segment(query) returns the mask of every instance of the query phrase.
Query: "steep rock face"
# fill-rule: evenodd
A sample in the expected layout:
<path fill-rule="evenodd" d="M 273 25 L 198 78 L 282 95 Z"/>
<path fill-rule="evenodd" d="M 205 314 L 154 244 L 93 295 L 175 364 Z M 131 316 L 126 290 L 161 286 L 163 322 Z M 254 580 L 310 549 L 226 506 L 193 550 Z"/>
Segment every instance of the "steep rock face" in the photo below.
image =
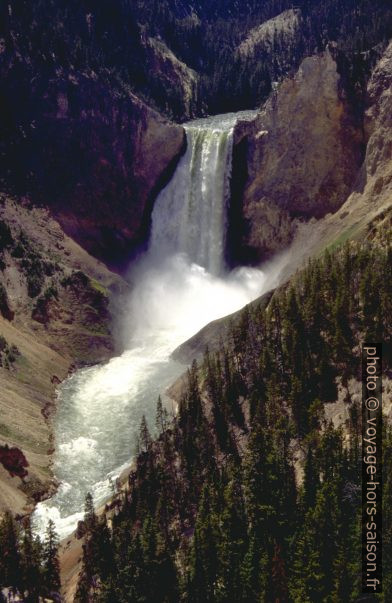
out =
<path fill-rule="evenodd" d="M 32 509 L 32 504 L 49 494 L 55 485 L 51 471 L 51 462 L 54 446 L 50 419 L 55 407 L 55 389 L 74 366 L 108 359 L 114 352 L 110 308 L 114 291 L 117 298 L 127 287 L 125 282 L 88 254 L 65 234 L 59 224 L 51 218 L 47 210 L 25 208 L 21 202 L 0 195 L 0 290 L 10 312 L 4 312 L 4 303 L 0 308 L 0 513 L 6 509 L 21 515 Z"/>
<path fill-rule="evenodd" d="M 60 68 L 53 75 L 42 69 L 37 77 L 23 61 L 14 56 L 8 60 L 4 59 L 1 68 L 3 87 L 0 126 L 2 137 L 0 148 L 0 162 L 5 179 L 19 194 L 28 195 L 36 202 L 50 207 L 68 233 L 94 255 L 114 263 L 137 247 L 145 238 L 148 225 L 149 205 L 161 183 L 170 172 L 183 147 L 184 135 L 182 127 L 168 122 L 108 73 L 106 81 L 94 73 L 68 72 Z"/>
<path fill-rule="evenodd" d="M 385 242 L 389 242 L 392 218 L 392 115 L 390 110 L 392 101 L 392 41 L 373 71 L 367 89 L 367 109 L 365 113 L 365 130 L 367 141 L 365 157 L 350 195 L 337 212 L 320 220 L 301 226 L 294 241 L 293 256 L 297 265 L 307 257 L 318 253 L 327 246 L 334 246 L 348 239 L 376 238 Z"/>
<path fill-rule="evenodd" d="M 156 38 L 149 37 L 145 44 L 149 70 L 156 75 L 157 85 L 160 90 L 165 89 L 167 97 L 172 102 L 166 108 L 166 114 L 171 110 L 180 116 L 190 119 L 197 115 L 199 78 L 197 73 L 183 62 L 179 60 L 163 41 Z"/>
<path fill-rule="evenodd" d="M 369 108 L 365 116 L 365 125 L 368 141 L 363 169 L 366 182 L 365 187 L 365 193 L 371 194 L 373 201 L 382 197 L 390 197 L 392 177 L 392 114 L 391 110 L 392 98 L 392 41 L 374 70 L 368 86 L 368 98 Z"/>
<path fill-rule="evenodd" d="M 336 211 L 346 198 L 350 191 L 361 161 L 362 129 L 351 116 L 335 61 L 329 51 L 322 54 L 306 58 L 302 63 L 295 77 L 286 79 L 271 96 L 255 122 L 253 135 L 249 137 L 247 156 L 248 176 L 243 199 L 243 215 L 245 219 L 245 231 L 243 242 L 250 258 L 258 260 L 286 246 L 292 238 L 295 229 L 296 219 L 320 218 L 329 212 Z"/>
<path fill-rule="evenodd" d="M 60 126 L 65 136 L 60 136 L 55 123 L 53 144 L 65 144 L 52 155 L 61 160 L 72 157 L 72 148 L 76 145 L 82 151 L 72 158 L 71 174 L 75 175 L 72 182 L 66 183 L 66 196 L 62 194 L 55 204 L 54 209 L 66 232 L 96 256 L 115 263 L 143 243 L 146 237 L 152 201 L 161 184 L 169 177 L 184 144 L 184 133 L 182 127 L 170 124 L 131 93 L 120 99 L 113 99 L 102 91 L 94 92 L 95 83 L 83 80 L 77 92 L 80 96 L 77 102 L 79 109 L 74 119 L 70 114 Z M 53 167 L 53 173 L 69 173 L 58 166 Z M 85 90 L 86 84 L 88 89 L 86 110 Z M 53 189 L 59 190 L 56 184 Z"/>
<path fill-rule="evenodd" d="M 241 43 L 238 48 L 238 53 L 244 57 L 254 56 L 256 52 L 271 51 L 275 44 L 277 38 L 284 38 L 290 44 L 299 32 L 302 15 L 300 9 L 289 9 L 275 17 L 250 30 L 245 39 Z"/>

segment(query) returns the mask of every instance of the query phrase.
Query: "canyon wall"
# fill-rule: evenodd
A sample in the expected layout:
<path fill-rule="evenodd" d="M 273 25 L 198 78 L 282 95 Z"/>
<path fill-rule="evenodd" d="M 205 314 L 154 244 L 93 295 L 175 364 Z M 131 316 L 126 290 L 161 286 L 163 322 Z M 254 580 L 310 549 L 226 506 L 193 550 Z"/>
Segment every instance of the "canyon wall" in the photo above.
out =
<path fill-rule="evenodd" d="M 243 192 L 242 215 L 244 222 L 242 241 L 246 256 L 254 261 L 259 261 L 286 247 L 293 237 L 298 219 L 320 218 L 340 207 L 350 192 L 363 156 L 363 141 L 362 125 L 355 118 L 347 97 L 335 60 L 330 51 L 304 59 L 295 76 L 285 79 L 274 91 L 254 122 L 253 131 L 248 137 L 246 162 L 248 173 Z"/>
<path fill-rule="evenodd" d="M 127 284 L 117 275 L 112 273 L 65 234 L 59 223 L 52 218 L 47 210 L 27 208 L 19 201 L 0 194 L 0 475 L 0 515 L 6 508 L 18 515 L 23 515 L 32 510 L 34 503 L 47 496 L 55 487 L 51 464 L 54 447 L 51 421 L 56 405 L 56 387 L 75 367 L 106 360 L 114 354 L 115 346 L 112 330 L 111 305 L 127 288 Z"/>
<path fill-rule="evenodd" d="M 1 166 L 8 184 L 20 195 L 27 195 L 33 202 L 50 208 L 68 233 L 87 250 L 110 263 L 115 263 L 128 255 L 145 240 L 149 213 L 154 195 L 164 179 L 170 177 L 174 165 L 183 148 L 184 136 L 182 127 L 169 123 L 130 91 L 124 88 L 115 87 L 110 77 L 106 83 L 92 73 L 64 73 L 47 81 L 37 78 L 30 81 L 28 73 L 13 62 L 1 73 L 4 85 L 3 102 L 4 109 L 0 121 L 4 133 L 0 153 Z M 25 94 L 20 95 L 21 82 L 20 69 L 25 86 Z"/>

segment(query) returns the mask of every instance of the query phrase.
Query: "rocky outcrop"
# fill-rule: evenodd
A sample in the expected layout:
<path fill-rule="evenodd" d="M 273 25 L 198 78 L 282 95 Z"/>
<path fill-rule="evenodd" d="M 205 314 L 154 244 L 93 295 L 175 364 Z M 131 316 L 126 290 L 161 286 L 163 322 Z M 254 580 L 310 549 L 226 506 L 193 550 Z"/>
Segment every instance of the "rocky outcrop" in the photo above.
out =
<path fill-rule="evenodd" d="M 392 41 L 374 70 L 368 86 L 368 100 L 369 108 L 365 115 L 365 128 L 368 139 L 365 159 L 362 172 L 362 183 L 364 187 L 363 194 L 371 196 L 372 201 L 377 203 L 384 199 L 390 199 L 392 190 L 392 115 L 391 111 L 392 97 Z"/>
<path fill-rule="evenodd" d="M 392 117 L 390 109 L 392 100 L 392 41 L 373 71 L 367 89 L 367 108 L 365 114 L 366 151 L 364 160 L 350 194 L 345 202 L 337 212 L 317 221 L 313 220 L 308 224 L 302 225 L 298 231 L 292 248 L 293 264 L 291 271 L 308 257 L 319 253 L 328 246 L 334 246 L 350 239 L 377 238 L 380 244 L 389 244 L 392 218 Z"/>
<path fill-rule="evenodd" d="M 54 446 L 50 421 L 55 407 L 55 393 L 58 385 L 74 367 L 108 359 L 115 351 L 110 307 L 114 292 L 117 298 L 128 289 L 124 281 L 87 253 L 65 234 L 59 224 L 42 208 L 29 209 L 19 201 L 0 195 L 0 277 L 0 290 L 4 292 L 12 317 L 0 314 L 0 511 L 11 509 L 16 514 L 22 515 L 32 509 L 32 504 L 54 491 L 55 483 L 51 470 L 51 462 Z"/>
<path fill-rule="evenodd" d="M 392 221 L 392 115 L 390 109 L 392 101 L 392 41 L 373 71 L 368 85 L 367 98 L 367 109 L 365 115 L 365 143 L 367 143 L 365 157 L 352 186 L 352 191 L 338 210 L 319 219 L 311 218 L 309 222 L 300 224 L 287 256 L 287 260 L 280 279 L 281 284 L 289 279 L 295 271 L 303 266 L 307 258 L 319 256 L 327 247 L 333 247 L 351 239 L 362 240 L 366 237 L 370 239 L 376 239 L 379 245 L 389 244 Z M 239 318 L 238 312 L 208 324 L 199 332 L 176 349 L 173 353 L 173 357 L 180 362 L 190 363 L 193 358 L 200 359 L 207 346 L 213 350 L 218 348 L 221 340 L 226 337 L 231 325 L 235 325 Z M 256 134 L 248 131 L 252 124 L 248 122 L 239 126 L 235 141 L 239 145 L 247 142 L 247 137 L 255 139 Z M 269 293 L 252 304 L 265 304 L 272 298 Z M 263 224 L 263 216 L 261 212 L 259 224 L 253 224 L 254 231 Z M 173 387 L 173 393 L 181 384 L 180 380 Z M 292 223 L 288 213 L 288 224 Z"/>
<path fill-rule="evenodd" d="M 243 57 L 253 56 L 258 52 L 271 52 L 278 38 L 285 39 L 288 44 L 298 35 L 302 17 L 300 9 L 289 9 L 275 17 L 250 30 L 245 38 L 238 47 L 238 53 Z"/>
<path fill-rule="evenodd" d="M 53 182 L 52 195 L 45 194 L 45 199 L 50 199 L 55 214 L 66 231 L 88 251 L 112 264 L 117 264 L 146 241 L 152 202 L 158 190 L 170 176 L 184 145 L 184 133 L 182 127 L 169 123 L 130 92 L 121 98 L 112 98 L 97 82 L 81 77 L 74 81 L 67 81 L 67 95 L 57 96 L 57 106 L 70 106 L 71 98 L 77 103 L 74 115 L 71 108 L 60 119 L 54 114 L 45 116 L 45 128 L 52 132 L 51 146 L 44 147 L 43 154 L 49 151 L 52 159 L 51 177 L 61 175 L 61 186 Z"/>
<path fill-rule="evenodd" d="M 172 112 L 177 113 L 179 117 L 189 119 L 196 117 L 198 108 L 198 97 L 199 75 L 182 61 L 179 60 L 168 46 L 160 39 L 149 37 L 145 44 L 148 66 L 151 73 L 154 73 L 160 88 L 165 90 L 167 101 L 166 113 Z"/>
<path fill-rule="evenodd" d="M 287 79 L 275 90 L 255 121 L 253 134 L 248 138 L 247 160 L 248 176 L 243 197 L 243 214 L 245 221 L 243 244 L 250 259 L 259 260 L 287 246 L 293 237 L 298 219 L 307 220 L 312 217 L 319 218 L 338 209 L 346 199 L 351 189 L 361 162 L 363 137 L 361 126 L 356 123 L 350 111 L 336 63 L 328 50 L 323 54 L 306 58 L 295 76 Z"/>

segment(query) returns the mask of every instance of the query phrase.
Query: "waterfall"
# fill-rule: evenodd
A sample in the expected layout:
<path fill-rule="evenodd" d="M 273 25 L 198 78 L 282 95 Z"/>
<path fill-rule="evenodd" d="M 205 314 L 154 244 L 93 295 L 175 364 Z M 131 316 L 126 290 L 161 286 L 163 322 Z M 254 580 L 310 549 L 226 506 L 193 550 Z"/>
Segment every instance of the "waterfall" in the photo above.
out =
<path fill-rule="evenodd" d="M 92 493 L 96 504 L 101 504 L 111 493 L 111 481 L 130 463 L 137 439 L 142 415 L 153 426 L 157 399 L 186 369 L 170 357 L 173 350 L 211 321 L 234 312 L 276 284 L 283 264 L 280 259 L 264 271 L 247 267 L 224 273 L 224 252 L 233 140 L 233 128 L 238 115 L 234 114 L 193 122 L 185 126 L 188 144 L 186 153 L 181 159 L 172 180 L 157 198 L 152 218 L 150 249 L 132 270 L 132 290 L 121 325 L 125 352 L 106 363 L 78 370 L 61 384 L 58 391 L 58 401 L 54 424 L 56 448 L 53 467 L 61 486 L 50 500 L 38 504 L 34 516 L 34 524 L 40 535 L 44 533 L 48 519 L 52 519 L 61 537 L 68 535 L 83 516 L 84 499 L 87 492 Z"/>
<path fill-rule="evenodd" d="M 225 127 L 211 127 L 209 123 L 199 122 L 195 125 L 186 125 L 187 151 L 181 159 L 173 178 L 157 198 L 152 216 L 152 228 L 150 246 L 150 252 L 159 256 L 163 254 L 168 255 L 177 252 L 186 254 L 189 260 L 203 267 L 212 274 L 217 275 L 223 273 L 227 223 L 227 207 L 230 195 L 230 183 L 233 141 L 233 126 Z"/>

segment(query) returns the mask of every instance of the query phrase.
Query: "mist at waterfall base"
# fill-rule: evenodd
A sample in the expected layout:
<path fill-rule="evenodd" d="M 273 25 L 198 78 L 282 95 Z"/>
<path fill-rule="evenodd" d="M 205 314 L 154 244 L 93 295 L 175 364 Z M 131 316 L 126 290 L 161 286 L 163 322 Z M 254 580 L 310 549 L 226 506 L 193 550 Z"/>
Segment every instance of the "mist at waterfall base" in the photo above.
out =
<path fill-rule="evenodd" d="M 131 269 L 129 277 L 133 289 L 124 312 L 120 329 L 124 353 L 104 364 L 79 370 L 60 386 L 54 427 L 56 442 L 54 473 L 61 485 L 53 498 L 38 505 L 34 515 L 34 527 L 42 535 L 49 519 L 53 520 L 60 537 L 68 536 L 82 517 L 86 492 L 91 492 L 97 506 L 112 493 L 112 481 L 131 463 L 143 413 L 153 432 L 157 399 L 187 368 L 169 358 L 174 349 L 211 321 L 234 312 L 279 283 L 280 274 L 286 263 L 285 253 L 261 269 L 244 267 L 228 272 L 224 270 L 225 205 L 227 201 L 232 149 L 232 127 L 213 122 L 213 128 L 196 125 L 187 130 L 188 148 L 172 180 L 159 196 L 154 207 L 151 239 L 148 252 Z"/>

